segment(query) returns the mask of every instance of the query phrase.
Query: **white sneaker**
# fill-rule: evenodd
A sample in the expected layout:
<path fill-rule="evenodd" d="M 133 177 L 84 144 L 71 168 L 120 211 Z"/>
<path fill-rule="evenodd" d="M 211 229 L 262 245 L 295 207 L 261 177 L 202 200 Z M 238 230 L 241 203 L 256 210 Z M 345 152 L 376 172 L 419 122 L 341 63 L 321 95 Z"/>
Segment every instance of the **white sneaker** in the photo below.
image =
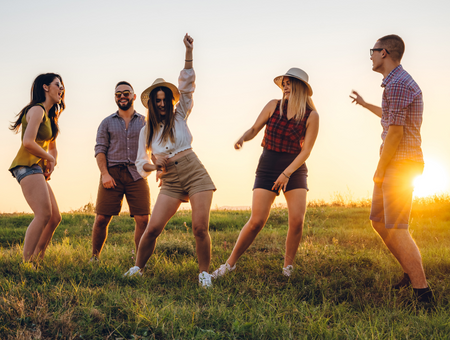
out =
<path fill-rule="evenodd" d="M 236 264 L 232 267 L 226 262 L 225 264 L 221 265 L 218 269 L 213 272 L 211 276 L 215 279 L 219 278 L 219 277 L 223 276 L 227 273 L 232 271 L 235 270 L 236 266 Z"/>
<path fill-rule="evenodd" d="M 199 274 L 199 282 L 203 288 L 208 288 L 212 287 L 212 282 L 211 280 L 212 276 L 208 273 L 205 271 L 203 271 L 203 272 Z"/>
<path fill-rule="evenodd" d="M 144 275 L 140 272 L 140 268 L 136 266 L 135 266 L 131 268 L 122 276 L 127 277 L 131 277 L 137 274 L 141 276 Z"/>
<path fill-rule="evenodd" d="M 292 273 L 294 268 L 293 267 L 292 265 L 287 265 L 289 266 L 284 267 L 282 271 L 283 275 L 287 277 L 290 277 Z"/>

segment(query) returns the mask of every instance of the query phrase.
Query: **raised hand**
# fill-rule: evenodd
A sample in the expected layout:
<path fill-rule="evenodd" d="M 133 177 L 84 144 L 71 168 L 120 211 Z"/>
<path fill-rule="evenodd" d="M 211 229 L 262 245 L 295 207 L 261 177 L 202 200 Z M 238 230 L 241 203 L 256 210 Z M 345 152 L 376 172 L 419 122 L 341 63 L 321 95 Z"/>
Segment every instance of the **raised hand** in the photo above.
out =
<path fill-rule="evenodd" d="M 354 103 L 361 106 L 365 107 L 366 103 L 363 98 L 359 95 L 357 91 L 353 90 L 352 89 L 352 93 L 354 96 L 353 98 L 350 94 L 349 96 L 352 100 L 352 103 Z"/>
<path fill-rule="evenodd" d="M 193 45 L 194 39 L 186 33 L 186 35 L 184 37 L 183 41 L 185 45 L 187 50 L 191 50 L 193 49 Z"/>

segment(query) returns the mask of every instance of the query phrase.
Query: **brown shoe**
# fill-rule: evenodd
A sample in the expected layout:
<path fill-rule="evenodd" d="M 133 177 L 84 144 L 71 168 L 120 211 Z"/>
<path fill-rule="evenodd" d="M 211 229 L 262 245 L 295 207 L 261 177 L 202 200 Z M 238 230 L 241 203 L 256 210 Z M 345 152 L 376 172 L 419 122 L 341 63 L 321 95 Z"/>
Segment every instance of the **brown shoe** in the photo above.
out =
<path fill-rule="evenodd" d="M 409 277 L 407 273 L 404 273 L 404 275 L 400 282 L 399 282 L 396 284 L 391 286 L 391 288 L 395 290 L 399 290 L 399 289 L 407 287 L 411 285 L 411 282 Z"/>

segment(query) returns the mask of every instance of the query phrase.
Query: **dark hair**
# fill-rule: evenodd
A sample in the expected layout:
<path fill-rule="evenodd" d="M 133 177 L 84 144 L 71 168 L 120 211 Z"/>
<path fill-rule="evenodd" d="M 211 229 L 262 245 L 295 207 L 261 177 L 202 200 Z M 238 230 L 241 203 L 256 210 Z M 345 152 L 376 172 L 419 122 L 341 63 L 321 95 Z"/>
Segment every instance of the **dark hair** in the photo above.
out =
<path fill-rule="evenodd" d="M 129 86 L 134 92 L 134 90 L 130 83 L 129 83 L 125 81 L 121 81 L 117 83 L 115 87 L 116 88 L 120 85 L 125 85 Z"/>
<path fill-rule="evenodd" d="M 60 79 L 62 85 L 64 86 L 63 80 L 60 75 L 53 73 L 47 73 L 45 74 L 41 74 L 37 76 L 32 85 L 31 92 L 31 98 L 30 103 L 21 110 L 16 116 L 17 118 L 15 122 L 11 124 L 10 129 L 17 133 L 18 133 L 21 125 L 23 116 L 27 113 L 29 109 L 38 104 L 45 102 L 46 98 L 46 93 L 43 87 L 43 85 L 49 86 L 54 80 L 56 78 Z M 51 122 L 52 134 L 52 140 L 55 140 L 59 132 L 58 120 L 60 115 L 65 108 L 64 97 L 65 99 L 65 91 L 63 91 L 60 103 L 54 104 L 47 114 Z"/>
<path fill-rule="evenodd" d="M 148 126 L 147 131 L 147 139 L 146 144 L 147 150 L 150 146 L 154 136 L 154 132 L 158 132 L 160 129 L 159 123 L 164 120 L 165 122 L 163 130 L 160 141 L 162 142 L 167 140 L 168 138 L 174 143 L 174 127 L 175 119 L 174 110 L 175 100 L 172 92 L 169 88 L 165 87 L 159 87 L 152 90 L 149 96 L 148 102 L 147 104 L 148 108 L 147 123 Z M 163 91 L 165 95 L 165 104 L 166 114 L 163 116 L 160 114 L 156 104 L 156 96 L 159 91 Z"/>
<path fill-rule="evenodd" d="M 382 43 L 382 47 L 388 50 L 391 57 L 394 61 L 396 61 L 400 62 L 404 53 L 405 49 L 405 45 L 403 40 L 402 39 L 402 38 L 397 35 L 391 34 L 393 35 L 387 35 L 377 40 Z"/>

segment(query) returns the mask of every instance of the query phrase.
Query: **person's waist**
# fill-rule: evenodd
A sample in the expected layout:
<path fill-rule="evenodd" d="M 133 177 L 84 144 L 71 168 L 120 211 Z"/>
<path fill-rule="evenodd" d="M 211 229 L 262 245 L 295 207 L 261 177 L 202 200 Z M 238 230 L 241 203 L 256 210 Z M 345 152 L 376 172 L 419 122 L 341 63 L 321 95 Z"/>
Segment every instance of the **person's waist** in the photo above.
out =
<path fill-rule="evenodd" d="M 180 164 L 184 162 L 189 162 L 193 160 L 198 158 L 194 151 L 190 149 L 179 153 L 175 156 L 169 159 L 167 164 L 167 168 L 171 167 L 172 166 Z"/>
<path fill-rule="evenodd" d="M 120 162 L 108 161 L 108 166 L 109 168 L 114 167 L 121 167 L 126 168 L 131 167 L 135 167 L 135 163 L 127 162 Z"/>
<path fill-rule="evenodd" d="M 172 162 L 188 154 L 193 153 L 194 153 L 192 147 L 188 147 L 190 148 L 183 148 L 179 151 L 175 150 L 171 150 L 170 152 L 159 153 L 153 152 L 153 153 L 157 158 L 162 157 L 168 157 L 168 159 L 171 163 Z"/>

